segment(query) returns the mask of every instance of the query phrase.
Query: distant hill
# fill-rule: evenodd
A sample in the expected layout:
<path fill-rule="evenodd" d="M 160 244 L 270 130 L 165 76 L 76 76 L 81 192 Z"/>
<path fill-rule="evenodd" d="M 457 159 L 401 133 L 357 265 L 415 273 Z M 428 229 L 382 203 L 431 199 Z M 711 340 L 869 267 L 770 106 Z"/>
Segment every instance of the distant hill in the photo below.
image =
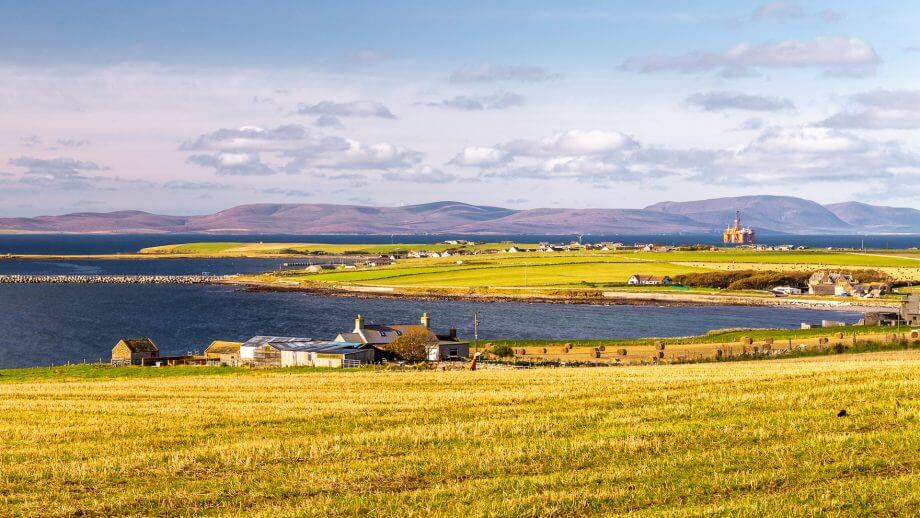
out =
<path fill-rule="evenodd" d="M 915 209 L 880 207 L 853 202 L 823 206 L 809 200 L 780 196 L 746 196 L 686 202 L 663 202 L 641 209 L 584 208 L 574 209 L 543 208 L 519 210 L 446 201 L 400 207 L 383 207 L 325 204 L 253 204 L 234 207 L 213 214 L 200 216 L 166 216 L 137 211 L 123 211 L 107 213 L 80 213 L 30 218 L 0 218 L 0 231 L 48 232 L 179 233 L 384 234 L 442 233 L 487 234 L 658 234 L 719 232 L 733 220 L 735 210 L 741 210 L 743 222 L 761 233 L 826 234 L 897 232 L 920 233 L 920 212 Z"/>
<path fill-rule="evenodd" d="M 743 224 L 761 231 L 796 234 L 837 233 L 851 233 L 860 230 L 842 220 L 831 211 L 815 202 L 799 198 L 782 196 L 744 196 L 685 202 L 664 202 L 645 207 L 649 211 L 657 211 L 685 216 L 695 221 L 706 223 L 717 229 L 725 228 L 733 220 L 736 210 L 741 210 Z"/>
<path fill-rule="evenodd" d="M 858 202 L 847 202 L 829 205 L 825 207 L 840 219 L 851 225 L 870 231 L 916 233 L 920 227 L 920 210 L 909 208 L 900 208 L 870 205 Z"/>

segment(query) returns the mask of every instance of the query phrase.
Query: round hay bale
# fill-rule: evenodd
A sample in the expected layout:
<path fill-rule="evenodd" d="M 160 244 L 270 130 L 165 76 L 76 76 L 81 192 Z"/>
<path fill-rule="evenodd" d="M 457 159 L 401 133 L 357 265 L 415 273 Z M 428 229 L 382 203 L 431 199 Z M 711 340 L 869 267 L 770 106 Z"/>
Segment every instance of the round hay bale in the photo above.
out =
<path fill-rule="evenodd" d="M 657 341 L 656 340 L 655 345 L 656 350 L 661 351 L 663 351 L 665 348 L 665 344 L 661 341 Z"/>
<path fill-rule="evenodd" d="M 823 345 L 829 343 L 829 338 L 825 337 L 820 337 L 819 340 L 819 344 Z"/>
<path fill-rule="evenodd" d="M 617 355 L 622 356 L 626 356 L 628 353 L 627 349 L 624 349 L 622 348 L 617 351 Z"/>
<path fill-rule="evenodd" d="M 565 343 L 564 346 L 565 348 L 570 349 L 574 346 L 573 345 L 572 343 Z"/>
<path fill-rule="evenodd" d="M 920 331 L 916 330 L 912 330 L 914 331 L 911 331 L 910 336 L 912 339 L 916 339 L 920 338 Z"/>
<path fill-rule="evenodd" d="M 605 345 L 601 345 L 597 348 L 601 351 L 605 351 L 606 349 Z"/>
<path fill-rule="evenodd" d="M 752 348 L 752 352 L 755 354 L 759 353 L 760 352 L 760 348 L 757 346 L 753 346 Z"/>
<path fill-rule="evenodd" d="M 724 353 L 723 349 L 716 349 L 715 354 L 717 358 L 721 358 L 724 354 Z"/>
<path fill-rule="evenodd" d="M 768 352 L 772 350 L 772 344 L 764 344 L 762 348 L 762 349 L 764 352 Z"/>
<path fill-rule="evenodd" d="M 746 337 L 741 337 L 740 342 L 743 345 L 750 345 L 753 343 L 753 339 L 745 336 Z"/>
<path fill-rule="evenodd" d="M 665 354 L 664 351 L 658 351 L 657 353 L 657 357 L 660 358 L 664 358 Z"/>
<path fill-rule="evenodd" d="M 834 337 L 837 339 L 843 339 L 844 337 L 844 333 L 840 332 L 838 332 L 834 334 Z"/>
<path fill-rule="evenodd" d="M 772 346 L 772 345 L 774 342 L 774 338 L 772 337 L 767 337 L 764 341 L 765 345 L 768 346 Z"/>
<path fill-rule="evenodd" d="M 547 348 L 544 347 L 542 350 L 542 351 L 545 355 L 548 351 Z"/>
<path fill-rule="evenodd" d="M 601 358 L 601 352 L 599 348 L 595 348 L 593 352 L 594 352 L 594 358 Z"/>
<path fill-rule="evenodd" d="M 526 349 L 522 348 L 520 350 L 520 355 L 526 355 Z"/>

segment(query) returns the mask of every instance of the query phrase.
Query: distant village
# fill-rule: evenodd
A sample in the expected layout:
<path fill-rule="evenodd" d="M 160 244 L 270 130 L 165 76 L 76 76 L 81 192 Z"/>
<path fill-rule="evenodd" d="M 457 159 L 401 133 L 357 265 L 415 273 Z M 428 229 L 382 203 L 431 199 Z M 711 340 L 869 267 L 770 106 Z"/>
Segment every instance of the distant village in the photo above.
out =
<path fill-rule="evenodd" d="M 446 333 L 438 334 L 433 331 L 429 313 L 424 313 L 417 324 L 370 324 L 360 315 L 356 316 L 353 327 L 328 340 L 305 337 L 255 336 L 245 342 L 213 341 L 202 353 L 173 356 L 162 356 L 158 347 L 151 338 L 120 339 L 112 349 L 111 364 L 121 366 L 133 365 L 146 366 L 198 365 L 213 365 L 265 367 L 293 367 L 302 366 L 342 368 L 401 360 L 400 354 L 406 347 L 416 350 L 412 360 L 433 362 L 466 360 L 470 358 L 470 343 L 460 339 L 455 328 L 449 328 Z"/>

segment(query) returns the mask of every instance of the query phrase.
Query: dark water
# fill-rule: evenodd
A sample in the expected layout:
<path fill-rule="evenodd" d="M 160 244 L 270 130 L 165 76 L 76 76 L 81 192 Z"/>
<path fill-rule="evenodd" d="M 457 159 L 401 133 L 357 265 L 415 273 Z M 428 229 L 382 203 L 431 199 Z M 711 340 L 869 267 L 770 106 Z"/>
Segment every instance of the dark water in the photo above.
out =
<path fill-rule="evenodd" d="M 0 285 L 0 368 L 55 364 L 107 359 L 114 344 L 121 337 L 152 337 L 165 355 L 201 351 L 214 339 L 242 341 L 256 335 L 289 335 L 318 338 L 333 338 L 338 332 L 350 331 L 355 314 L 362 313 L 370 323 L 415 323 L 423 311 L 431 312 L 434 327 L 440 331 L 454 325 L 466 339 L 472 335 L 472 314 L 478 310 L 482 318 L 479 336 L 487 338 L 619 338 L 700 334 L 714 328 L 737 327 L 797 327 L 800 322 L 831 318 L 855 322 L 859 314 L 793 309 L 730 307 L 599 306 L 510 303 L 493 304 L 485 303 L 320 297 L 294 292 L 248 292 L 222 286 L 148 285 Z"/>
<path fill-rule="evenodd" d="M 496 235 L 484 236 L 454 235 L 415 235 L 393 236 L 369 235 L 219 235 L 181 234 L 159 235 L 48 235 L 44 234 L 14 235 L 0 234 L 0 254 L 103 254 L 135 252 L 144 247 L 204 241 L 209 242 L 229 241 L 238 242 L 303 242 L 326 243 L 434 243 L 450 239 L 464 239 L 493 242 L 507 240 L 522 242 L 567 242 L 578 239 L 573 235 Z M 830 247 L 905 248 L 920 247 L 920 235 L 904 236 L 823 236 L 758 235 L 758 241 L 767 245 L 786 244 L 802 245 L 817 248 Z M 627 243 L 690 244 L 721 244 L 721 234 L 681 234 L 677 235 L 599 235 L 583 236 L 586 242 L 610 241 Z"/>
<path fill-rule="evenodd" d="M 257 273 L 277 269 L 287 259 L 249 259 L 245 258 L 207 259 L 190 259 L 177 258 L 173 259 L 109 260 L 92 261 L 30 260 L 0 259 L 0 275 L 9 274 L 36 275 L 197 275 L 207 272 L 213 275 L 222 275 L 238 273 Z"/>

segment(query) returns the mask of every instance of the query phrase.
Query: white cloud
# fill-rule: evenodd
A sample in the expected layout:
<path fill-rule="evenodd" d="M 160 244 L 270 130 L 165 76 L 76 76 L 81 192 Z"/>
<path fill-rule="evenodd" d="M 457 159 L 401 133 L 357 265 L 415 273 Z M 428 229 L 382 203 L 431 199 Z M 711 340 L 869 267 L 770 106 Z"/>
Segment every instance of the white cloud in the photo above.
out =
<path fill-rule="evenodd" d="M 466 167 L 481 167 L 485 168 L 492 167 L 506 163 L 510 157 L 503 150 L 491 147 L 475 146 L 465 148 L 450 161 L 451 164 Z"/>
<path fill-rule="evenodd" d="M 752 14 L 751 19 L 755 21 L 774 20 L 786 20 L 802 18 L 806 15 L 801 8 L 794 2 L 782 0 L 777 0 L 759 6 Z"/>
<path fill-rule="evenodd" d="M 387 180 L 403 182 L 423 183 L 430 184 L 444 184 L 456 181 L 459 178 L 455 175 L 443 172 L 442 170 L 433 168 L 429 166 L 423 166 L 421 167 L 399 171 L 387 172 L 383 173 L 382 177 Z"/>
<path fill-rule="evenodd" d="M 469 111 L 498 110 L 525 105 L 525 101 L 524 97 L 518 94 L 511 92 L 499 92 L 491 95 L 477 96 L 459 96 L 435 102 L 424 103 L 428 106 L 447 108 Z"/>
<path fill-rule="evenodd" d="M 668 72 L 690 73 L 755 68 L 819 68 L 829 75 L 844 76 L 861 76 L 873 74 L 881 60 L 871 45 L 858 38 L 850 37 L 825 36 L 807 40 L 786 40 L 755 45 L 742 43 L 723 51 L 694 52 L 676 56 L 646 56 L 629 59 L 622 64 L 621 68 L 645 73 Z"/>
<path fill-rule="evenodd" d="M 103 170 L 104 168 L 93 162 L 61 157 L 49 159 L 45 159 L 28 156 L 21 156 L 10 160 L 7 164 L 25 169 L 21 176 L 19 181 L 24 184 L 65 189 L 84 189 L 92 187 L 93 177 L 87 176 L 86 172 Z"/>
<path fill-rule="evenodd" d="M 485 63 L 478 65 L 460 67 L 450 75 L 450 82 L 461 83 L 510 81 L 529 82 L 539 82 L 557 78 L 557 74 L 552 74 L 542 67 L 531 65 L 497 65 L 489 63 Z"/>
<path fill-rule="evenodd" d="M 739 110 L 748 111 L 763 111 L 772 112 L 795 109 L 792 101 L 788 99 L 770 96 L 754 95 L 730 91 L 719 91 L 693 94 L 686 99 L 687 104 L 709 111 Z"/>
<path fill-rule="evenodd" d="M 847 105 L 842 110 L 819 123 L 822 126 L 841 129 L 920 129 L 920 90 L 891 90 L 879 89 L 877 90 L 858 93 L 849 97 Z"/>
<path fill-rule="evenodd" d="M 298 113 L 305 115 L 326 115 L 338 117 L 354 117 L 377 118 L 394 119 L 395 115 L 386 106 L 381 103 L 376 101 L 363 100 L 359 101 L 348 102 L 322 101 L 312 105 L 304 104 L 300 104 L 297 109 Z"/>
<path fill-rule="evenodd" d="M 214 169 L 215 174 L 226 176 L 266 176 L 276 174 L 275 170 L 263 163 L 258 153 L 244 152 L 220 152 L 213 154 L 197 154 L 189 156 L 188 161 L 199 166 Z"/>

